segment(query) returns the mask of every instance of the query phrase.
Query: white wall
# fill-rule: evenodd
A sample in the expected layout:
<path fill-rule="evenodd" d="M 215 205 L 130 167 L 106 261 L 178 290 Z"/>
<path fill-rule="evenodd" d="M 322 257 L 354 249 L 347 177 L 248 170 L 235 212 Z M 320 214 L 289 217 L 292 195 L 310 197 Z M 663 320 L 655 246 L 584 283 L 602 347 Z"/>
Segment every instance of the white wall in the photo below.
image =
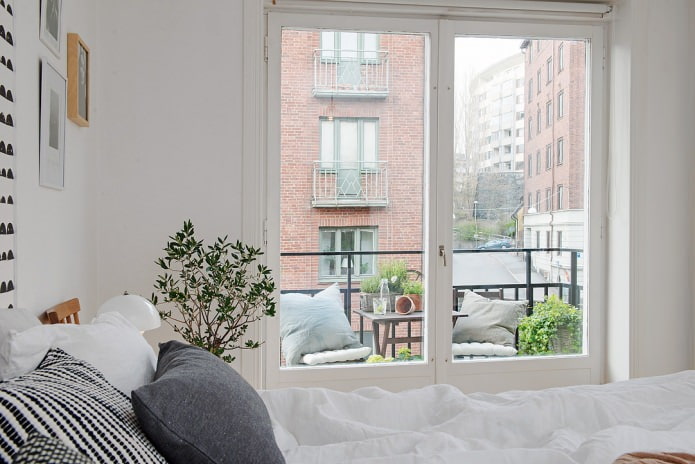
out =
<path fill-rule="evenodd" d="M 151 294 L 158 269 L 154 264 L 169 236 L 179 230 L 188 217 L 205 240 L 228 234 L 231 239 L 240 238 L 241 228 L 242 24 L 241 1 L 209 0 L 202 9 L 193 2 L 162 0 L 125 0 L 100 3 L 99 21 L 100 25 L 99 50 L 102 83 L 98 106 L 101 124 L 98 175 L 98 298 L 100 302 L 125 290 L 147 296 Z M 171 338 L 172 333 L 167 326 L 147 334 L 149 341 L 155 342 Z"/>
<path fill-rule="evenodd" d="M 78 32 L 88 46 L 96 45 L 96 2 L 89 0 L 70 0 L 63 3 L 63 32 L 60 58 L 53 55 L 39 39 L 39 1 L 12 1 L 15 10 L 17 102 L 16 199 L 17 250 L 16 273 L 18 306 L 28 308 L 37 313 L 61 301 L 74 297 L 79 297 L 88 315 L 96 303 L 96 238 L 94 233 L 96 204 L 93 193 L 96 180 L 93 174 L 97 160 L 97 144 L 99 132 L 99 116 L 93 113 L 90 128 L 82 128 L 66 120 L 65 189 L 60 191 L 38 186 L 39 148 L 39 60 L 45 58 L 66 77 L 66 32 Z M 92 68 L 92 90 L 100 88 L 98 72 L 98 49 L 94 50 Z"/>
<path fill-rule="evenodd" d="M 689 77 L 688 0 L 632 0 L 619 2 L 615 11 L 612 54 L 612 122 L 610 174 L 611 190 L 609 201 L 609 255 L 607 365 L 607 380 L 661 374 L 693 367 L 692 340 L 693 316 L 691 263 L 693 211 L 687 200 L 690 196 L 693 164 L 690 137 L 693 130 L 692 104 L 688 98 L 692 82 Z"/>

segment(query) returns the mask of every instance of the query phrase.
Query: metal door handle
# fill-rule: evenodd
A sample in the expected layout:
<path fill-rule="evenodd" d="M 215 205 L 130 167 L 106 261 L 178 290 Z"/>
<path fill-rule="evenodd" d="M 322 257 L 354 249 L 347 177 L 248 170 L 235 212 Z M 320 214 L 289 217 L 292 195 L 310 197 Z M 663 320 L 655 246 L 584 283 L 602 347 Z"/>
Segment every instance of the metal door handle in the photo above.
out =
<path fill-rule="evenodd" d="M 445 249 L 444 245 L 439 245 L 439 257 L 440 255 L 443 259 L 443 264 L 445 268 L 446 266 L 446 256 Z"/>

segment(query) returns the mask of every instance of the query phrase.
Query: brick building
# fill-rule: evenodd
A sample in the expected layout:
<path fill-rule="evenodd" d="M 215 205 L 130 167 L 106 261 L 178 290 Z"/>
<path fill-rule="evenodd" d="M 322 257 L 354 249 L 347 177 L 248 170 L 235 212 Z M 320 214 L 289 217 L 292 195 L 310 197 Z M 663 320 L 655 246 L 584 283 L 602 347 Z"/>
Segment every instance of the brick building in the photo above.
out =
<path fill-rule="evenodd" d="M 286 30 L 282 33 L 281 112 L 281 253 L 366 251 L 423 250 L 423 226 L 424 126 L 425 40 L 423 36 L 328 31 Z M 345 256 L 282 256 L 281 289 L 287 290 L 324 288 L 334 282 L 346 287 L 348 264 L 352 267 L 352 287 L 358 287 L 361 279 L 377 272 L 379 262 L 395 256 L 355 256 L 350 264 Z M 422 270 L 422 255 L 403 255 L 394 257 L 405 259 L 410 269 Z M 352 298 L 352 309 L 360 307 L 357 293 Z M 358 329 L 358 317 L 352 312 L 352 327 Z"/>
<path fill-rule="evenodd" d="M 525 106 L 526 128 L 525 151 L 526 155 L 524 199 L 526 208 L 523 216 L 524 246 L 538 248 L 558 247 L 584 249 L 584 193 L 585 147 L 586 69 L 586 53 L 584 41 L 544 40 L 527 40 L 522 43 L 525 60 L 526 102 Z M 569 282 L 569 253 L 533 253 L 533 267 L 551 282 Z M 580 262 L 580 283 L 582 263 Z"/>

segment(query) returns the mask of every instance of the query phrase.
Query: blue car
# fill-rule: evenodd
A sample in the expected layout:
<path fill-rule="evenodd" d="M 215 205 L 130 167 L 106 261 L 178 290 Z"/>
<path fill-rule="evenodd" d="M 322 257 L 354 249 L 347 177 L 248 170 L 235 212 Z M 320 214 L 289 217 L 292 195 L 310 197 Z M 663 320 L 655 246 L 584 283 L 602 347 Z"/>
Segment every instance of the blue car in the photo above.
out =
<path fill-rule="evenodd" d="M 476 248 L 482 250 L 487 249 L 500 249 L 513 248 L 514 246 L 513 242 L 509 239 L 498 239 L 490 240 Z"/>

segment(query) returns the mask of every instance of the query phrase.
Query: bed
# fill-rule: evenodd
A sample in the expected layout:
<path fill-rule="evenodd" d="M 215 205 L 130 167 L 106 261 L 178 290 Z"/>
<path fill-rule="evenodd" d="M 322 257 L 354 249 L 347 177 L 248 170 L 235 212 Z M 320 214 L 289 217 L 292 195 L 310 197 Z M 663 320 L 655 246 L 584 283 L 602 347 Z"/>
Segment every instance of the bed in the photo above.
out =
<path fill-rule="evenodd" d="M 537 464 L 592 463 L 695 463 L 695 412 L 695 371 L 689 371 L 598 386 L 577 386 L 534 391 L 517 391 L 498 394 L 464 394 L 452 386 L 438 385 L 395 393 L 372 387 L 345 393 L 319 388 L 296 388 L 256 391 L 229 366 L 203 350 L 174 340 L 161 345 L 158 358 L 136 329 L 119 314 L 100 315 L 88 324 L 41 325 L 35 316 L 15 310 L 0 311 L 0 462 L 89 462 L 324 463 L 532 463 Z"/>

